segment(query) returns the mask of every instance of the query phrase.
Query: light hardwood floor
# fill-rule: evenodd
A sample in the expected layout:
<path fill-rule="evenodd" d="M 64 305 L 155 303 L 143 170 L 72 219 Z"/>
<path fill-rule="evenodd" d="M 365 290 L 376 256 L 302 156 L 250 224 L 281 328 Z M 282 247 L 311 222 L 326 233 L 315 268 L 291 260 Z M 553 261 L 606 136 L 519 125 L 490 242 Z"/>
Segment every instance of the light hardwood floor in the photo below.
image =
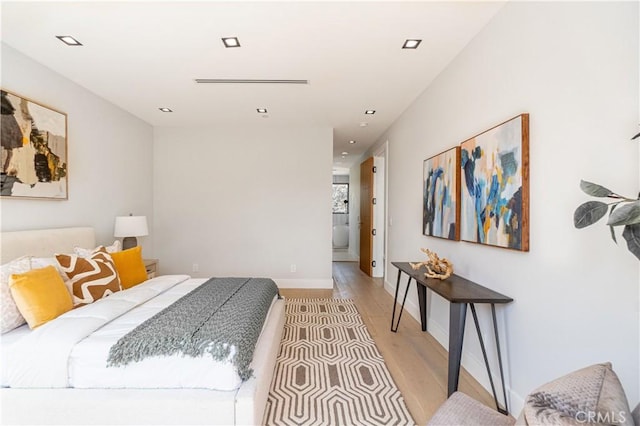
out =
<path fill-rule="evenodd" d="M 405 312 L 397 333 L 390 332 L 390 323 L 393 306 L 393 297 L 384 290 L 382 278 L 371 278 L 360 271 L 357 262 L 333 262 L 334 289 L 328 290 L 281 289 L 281 294 L 286 297 L 319 297 L 348 298 L 354 301 L 368 329 L 384 358 L 393 378 L 403 395 L 409 410 L 417 425 L 423 425 L 429 420 L 439 406 L 446 400 L 447 386 L 447 351 L 428 333 L 421 331 L 419 322 Z M 459 389 L 494 409 L 493 397 L 487 392 L 463 369 L 460 376 Z M 410 288 L 415 292 L 415 285 Z"/>

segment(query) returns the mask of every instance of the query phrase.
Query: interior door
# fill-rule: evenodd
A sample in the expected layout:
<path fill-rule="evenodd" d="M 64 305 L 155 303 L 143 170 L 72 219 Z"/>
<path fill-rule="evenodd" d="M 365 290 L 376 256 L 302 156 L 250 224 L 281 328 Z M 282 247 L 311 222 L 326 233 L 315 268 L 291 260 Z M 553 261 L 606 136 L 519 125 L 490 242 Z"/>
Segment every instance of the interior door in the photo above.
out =
<path fill-rule="evenodd" d="M 361 164 L 360 185 L 360 269 L 365 273 L 370 276 L 372 275 L 373 244 L 373 199 L 374 177 L 374 158 L 370 157 Z"/>
<path fill-rule="evenodd" d="M 372 277 L 380 278 L 384 277 L 385 259 L 385 234 L 386 236 L 385 223 L 386 218 L 385 209 L 385 162 L 383 157 L 377 155 L 373 157 L 375 170 L 373 192 L 372 196 L 376 201 L 373 206 L 373 211 L 372 226 L 375 231 L 372 243 Z"/>

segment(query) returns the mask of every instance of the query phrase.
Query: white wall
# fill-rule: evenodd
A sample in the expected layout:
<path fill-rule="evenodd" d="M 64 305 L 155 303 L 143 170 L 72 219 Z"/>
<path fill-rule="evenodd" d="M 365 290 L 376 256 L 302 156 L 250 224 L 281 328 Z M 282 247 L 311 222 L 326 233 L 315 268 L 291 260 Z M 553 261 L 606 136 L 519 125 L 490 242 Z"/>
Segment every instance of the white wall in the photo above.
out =
<path fill-rule="evenodd" d="M 280 287 L 310 287 L 331 288 L 332 215 L 331 210 L 332 158 L 332 128 L 207 128 L 155 128 L 154 175 L 155 247 L 163 273 L 190 273 L 195 262 L 199 270 L 192 276 L 264 276 L 274 278 Z M 296 265 L 296 272 L 291 271 L 291 264 Z"/>
<path fill-rule="evenodd" d="M 639 261 L 628 252 L 621 236 L 616 247 L 603 223 L 583 230 L 574 229 L 572 219 L 575 208 L 589 198 L 579 190 L 579 179 L 592 180 L 633 198 L 638 192 L 638 141 L 628 141 L 637 131 L 639 109 L 638 64 L 638 3 L 584 2 L 509 2 L 505 7 L 377 142 L 389 141 L 389 213 L 394 225 L 389 228 L 389 261 L 417 260 L 423 257 L 417 250 L 426 246 L 453 261 L 456 273 L 516 299 L 499 313 L 513 412 L 519 412 L 524 397 L 536 387 L 559 376 L 592 363 L 611 361 L 623 384 L 633 408 L 640 398 L 639 311 Z M 524 253 L 421 236 L 422 160 L 522 112 L 530 112 L 530 252 Z M 470 314 L 468 316 L 463 363 L 483 384 L 488 383 Z M 446 348 L 448 324 L 448 304 L 435 296 L 430 305 L 430 330 Z M 417 298 L 413 287 L 410 294 L 410 312 L 417 317 Z M 490 311 L 484 307 L 480 311 L 486 333 Z M 389 265 L 389 277 L 395 277 L 395 269 Z M 394 282 L 388 284 L 389 292 L 396 287 Z"/>
<path fill-rule="evenodd" d="M 73 226 L 91 226 L 95 228 L 97 241 L 101 243 L 113 242 L 113 227 L 116 216 L 129 214 L 146 215 L 151 226 L 153 222 L 152 199 L 152 153 L 153 131 L 151 126 L 33 60 L 2 42 L 1 47 L 2 70 L 1 81 L 2 88 L 67 113 L 68 137 L 68 168 L 69 172 L 68 197 L 66 201 L 55 200 L 1 199 L 1 231 Z M 146 256 L 152 256 L 152 235 L 138 239 Z"/>

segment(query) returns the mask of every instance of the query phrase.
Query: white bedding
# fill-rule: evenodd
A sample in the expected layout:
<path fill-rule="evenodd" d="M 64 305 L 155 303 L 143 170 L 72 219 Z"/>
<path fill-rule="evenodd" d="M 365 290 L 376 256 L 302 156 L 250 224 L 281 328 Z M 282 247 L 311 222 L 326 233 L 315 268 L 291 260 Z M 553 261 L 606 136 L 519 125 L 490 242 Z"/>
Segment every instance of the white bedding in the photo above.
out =
<path fill-rule="evenodd" d="M 28 325 L 25 324 L 13 330 L 0 336 L 0 387 L 8 387 L 9 385 L 7 362 L 10 357 L 9 355 L 14 344 L 30 333 L 31 331 Z"/>
<path fill-rule="evenodd" d="M 139 388 L 66 388 L 54 387 L 32 388 L 14 388 L 6 387 L 9 381 L 7 365 L 16 347 L 34 338 L 27 325 L 0 336 L 0 366 L 3 387 L 0 391 L 0 424 L 84 425 L 88 424 L 157 425 L 165 424 L 238 425 L 257 425 L 262 420 L 285 321 L 284 300 L 274 300 L 257 343 L 251 366 L 254 370 L 254 376 L 241 384 L 237 390 L 225 391 L 200 388 L 169 388 L 161 389 Z M 0 261 L 4 263 L 24 255 L 47 257 L 57 253 L 71 253 L 75 246 L 96 247 L 95 235 L 93 228 L 81 227 L 8 232 L 0 233 Z M 33 367 L 32 361 L 46 359 L 49 350 L 32 342 L 36 349 L 31 351 L 29 358 L 21 360 L 23 371 Z M 117 296 L 124 299 L 119 302 L 123 307 L 135 293 L 146 293 L 143 286 L 135 292 L 128 290 Z M 51 381 L 57 373 L 49 377 L 46 372 L 42 377 L 32 377 L 34 381 Z M 73 356 L 83 349 L 73 343 L 67 352 Z M 69 383 L 68 366 L 61 368 L 64 383 Z M 60 342 L 75 341 L 75 330 L 71 330 L 72 337 L 61 336 Z M 74 315 L 87 310 L 83 308 L 74 310 Z M 87 321 L 93 325 L 95 318 L 87 317 Z M 105 312 L 95 312 L 94 316 L 104 316 Z M 46 338 L 41 336 L 36 341 L 46 342 Z M 81 346 L 85 338 L 79 338 Z M 28 375 L 21 379 L 27 381 Z M 76 368 L 72 363 L 71 370 Z"/>
<path fill-rule="evenodd" d="M 3 364 L 8 368 L 3 373 L 3 384 L 15 388 L 195 388 L 229 391 L 237 389 L 242 382 L 230 361 L 214 361 L 209 354 L 198 358 L 178 356 L 161 356 L 149 358 L 120 367 L 106 367 L 110 347 L 139 324 L 157 313 L 206 281 L 206 279 L 190 279 L 185 275 L 170 275 L 155 278 L 128 290 L 119 292 L 86 306 L 75 309 L 30 332 L 18 331 L 22 336 L 19 340 L 8 332 L 12 344 L 5 345 L 3 336 Z"/>

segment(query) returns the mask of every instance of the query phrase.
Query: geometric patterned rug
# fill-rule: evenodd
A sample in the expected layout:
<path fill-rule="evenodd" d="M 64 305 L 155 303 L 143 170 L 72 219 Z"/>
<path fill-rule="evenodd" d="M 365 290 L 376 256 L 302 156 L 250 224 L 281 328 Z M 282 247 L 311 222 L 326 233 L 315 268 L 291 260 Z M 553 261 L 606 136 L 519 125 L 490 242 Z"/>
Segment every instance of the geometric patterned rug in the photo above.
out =
<path fill-rule="evenodd" d="M 413 420 L 396 385 L 393 381 L 383 359 L 352 301 L 347 299 L 286 299 L 284 332 L 262 424 L 270 426 L 291 425 L 414 425 Z"/>

